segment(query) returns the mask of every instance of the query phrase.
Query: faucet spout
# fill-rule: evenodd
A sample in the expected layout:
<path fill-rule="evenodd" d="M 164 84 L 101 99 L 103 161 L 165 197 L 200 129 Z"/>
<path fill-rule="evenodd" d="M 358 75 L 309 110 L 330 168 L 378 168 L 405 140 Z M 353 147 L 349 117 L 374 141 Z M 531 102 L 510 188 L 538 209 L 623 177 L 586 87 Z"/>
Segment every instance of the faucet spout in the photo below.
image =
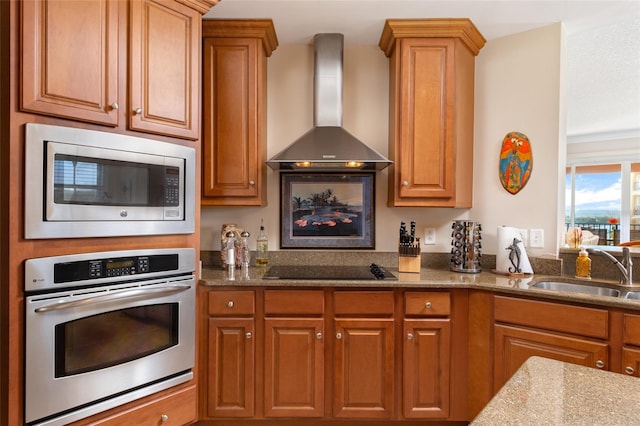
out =
<path fill-rule="evenodd" d="M 623 247 L 622 252 L 623 258 L 622 262 L 608 252 L 600 250 L 594 249 L 588 249 L 587 251 L 591 253 L 596 253 L 601 254 L 608 258 L 616 266 L 619 271 L 621 276 L 620 280 L 620 284 L 628 286 L 633 286 L 632 274 L 632 270 L 633 264 L 631 257 L 629 247 Z"/>

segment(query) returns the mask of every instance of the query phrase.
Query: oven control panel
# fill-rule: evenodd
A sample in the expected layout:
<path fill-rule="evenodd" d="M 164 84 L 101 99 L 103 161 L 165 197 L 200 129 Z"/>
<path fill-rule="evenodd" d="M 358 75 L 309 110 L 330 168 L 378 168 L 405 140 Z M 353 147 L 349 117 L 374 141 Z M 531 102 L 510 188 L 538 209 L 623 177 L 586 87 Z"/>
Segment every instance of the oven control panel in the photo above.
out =
<path fill-rule="evenodd" d="M 92 253 L 32 259 L 27 260 L 25 264 L 25 292 L 47 290 L 54 288 L 72 287 L 99 284 L 130 279 L 158 277 L 193 272 L 195 268 L 195 250 L 189 248 L 173 249 L 137 250 Z"/>

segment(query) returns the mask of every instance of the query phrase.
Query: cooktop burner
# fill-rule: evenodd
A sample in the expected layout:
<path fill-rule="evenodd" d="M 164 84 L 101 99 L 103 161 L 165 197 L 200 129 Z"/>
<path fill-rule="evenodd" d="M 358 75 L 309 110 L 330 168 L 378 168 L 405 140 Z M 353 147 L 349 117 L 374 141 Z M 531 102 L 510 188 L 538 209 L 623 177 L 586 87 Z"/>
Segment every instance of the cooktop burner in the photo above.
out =
<path fill-rule="evenodd" d="M 372 264 L 369 266 L 338 266 L 280 265 L 272 266 L 263 277 L 263 279 L 275 280 L 280 279 L 303 280 L 397 280 L 397 277 L 382 267 L 376 264 Z"/>

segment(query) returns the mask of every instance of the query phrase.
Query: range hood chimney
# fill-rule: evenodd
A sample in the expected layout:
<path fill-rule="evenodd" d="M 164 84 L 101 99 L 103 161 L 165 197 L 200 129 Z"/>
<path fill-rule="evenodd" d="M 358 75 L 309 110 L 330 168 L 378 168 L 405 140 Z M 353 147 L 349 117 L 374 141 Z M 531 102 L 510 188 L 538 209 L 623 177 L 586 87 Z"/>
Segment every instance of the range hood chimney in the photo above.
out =
<path fill-rule="evenodd" d="M 343 34 L 316 34 L 314 38 L 315 58 L 314 91 L 314 127 L 282 151 L 266 162 L 273 170 L 301 171 L 340 171 L 381 170 L 390 165 L 391 161 L 356 138 L 342 127 L 343 69 Z"/>

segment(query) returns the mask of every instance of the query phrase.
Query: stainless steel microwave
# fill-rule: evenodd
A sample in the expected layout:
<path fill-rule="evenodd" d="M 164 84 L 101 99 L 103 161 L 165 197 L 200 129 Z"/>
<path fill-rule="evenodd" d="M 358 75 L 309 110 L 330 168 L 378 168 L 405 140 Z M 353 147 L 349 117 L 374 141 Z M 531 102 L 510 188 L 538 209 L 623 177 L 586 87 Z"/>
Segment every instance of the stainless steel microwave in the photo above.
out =
<path fill-rule="evenodd" d="M 28 123 L 26 127 L 25 170 L 25 239 L 96 237 L 171 234 L 188 234 L 194 232 L 195 190 L 195 148 L 126 135 L 74 128 Z"/>

